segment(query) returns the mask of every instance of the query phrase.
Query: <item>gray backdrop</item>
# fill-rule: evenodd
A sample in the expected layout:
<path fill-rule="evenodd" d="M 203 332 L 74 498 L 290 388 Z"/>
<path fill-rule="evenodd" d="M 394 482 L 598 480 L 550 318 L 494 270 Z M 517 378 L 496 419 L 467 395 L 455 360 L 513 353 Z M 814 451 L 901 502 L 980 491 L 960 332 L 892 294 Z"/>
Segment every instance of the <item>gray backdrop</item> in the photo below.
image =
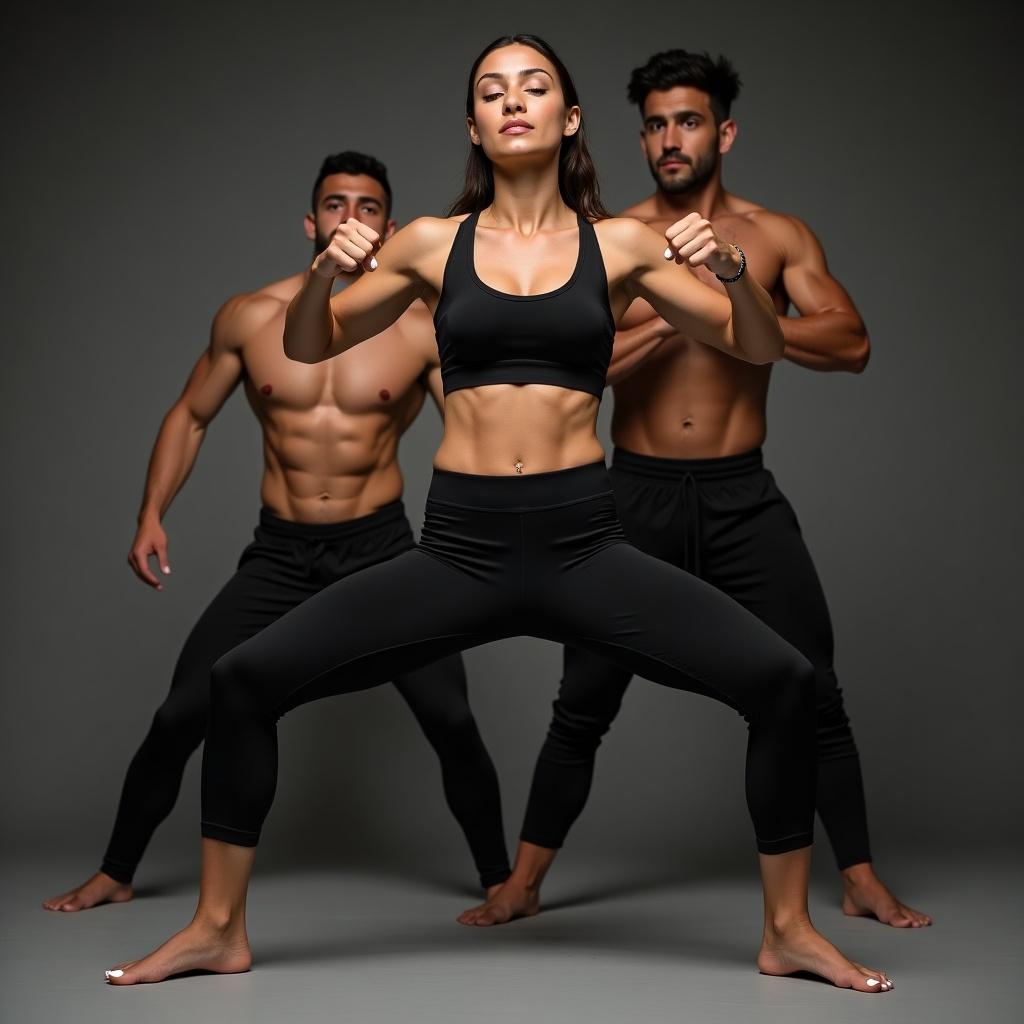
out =
<path fill-rule="evenodd" d="M 174 574 L 163 595 L 144 589 L 125 564 L 150 446 L 225 297 L 303 268 L 311 253 L 300 229 L 310 183 L 325 152 L 357 147 L 389 164 L 400 220 L 438 211 L 457 193 L 464 159 L 463 81 L 478 50 L 499 32 L 533 30 L 553 42 L 577 78 L 607 201 L 619 209 L 652 188 L 637 148 L 638 115 L 623 96 L 629 71 L 657 49 L 678 45 L 728 54 L 746 84 L 735 110 L 741 133 L 725 170 L 728 188 L 809 221 L 867 320 L 875 350 L 863 377 L 778 368 L 771 401 L 769 463 L 796 506 L 832 605 L 838 666 L 863 758 L 877 857 L 927 859 L 940 847 L 1001 847 L 1020 839 L 1019 770 L 1012 749 L 1019 733 L 1020 411 L 1019 117 L 1011 53 L 1020 29 L 1009 4 L 860 4 L 825 10 L 820 3 L 588 3 L 575 10 L 549 2 L 457 7 L 404 2 L 369 5 L 233 3 L 189 11 L 183 4 L 34 8 L 4 25 L 4 431 L 2 808 L 10 841 L 30 850 L 80 851 L 83 874 L 99 861 L 127 763 L 165 691 L 175 656 L 194 618 L 231 571 L 256 519 L 261 462 L 258 428 L 239 394 L 213 425 L 195 473 L 167 518 Z M 443 805 L 435 761 L 395 691 L 386 688 L 302 707 L 284 722 L 279 793 L 261 861 L 368 863 L 471 880 L 470 862 Z M 602 755 L 594 798 L 576 833 L 570 855 L 619 858 L 624 873 L 753 855 L 742 795 L 743 722 L 712 702 L 638 682 Z M 513 836 L 559 674 L 559 649 L 521 638 L 469 653 L 473 701 L 503 780 L 508 832 Z M 199 761 L 193 760 L 177 810 L 154 843 L 153 856 L 196 863 Z M 440 422 L 428 409 L 402 444 L 408 507 L 417 526 Z"/>

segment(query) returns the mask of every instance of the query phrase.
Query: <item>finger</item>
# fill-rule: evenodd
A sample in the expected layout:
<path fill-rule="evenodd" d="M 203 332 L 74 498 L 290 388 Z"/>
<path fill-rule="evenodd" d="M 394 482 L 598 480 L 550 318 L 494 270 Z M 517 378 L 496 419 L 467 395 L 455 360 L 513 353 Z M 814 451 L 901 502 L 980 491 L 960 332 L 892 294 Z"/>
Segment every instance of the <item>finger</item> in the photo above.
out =
<path fill-rule="evenodd" d="M 350 224 L 360 236 L 370 242 L 372 247 L 378 248 L 381 243 L 380 236 L 378 232 L 366 225 L 358 221 L 354 220 Z"/>
<path fill-rule="evenodd" d="M 718 250 L 718 245 L 716 241 L 712 239 L 687 257 L 689 265 L 694 267 L 704 265 Z"/>
<path fill-rule="evenodd" d="M 167 545 L 165 541 L 158 541 L 155 546 L 155 551 L 161 571 L 166 575 L 169 575 L 171 571 L 169 564 L 167 549 Z"/>
<path fill-rule="evenodd" d="M 161 588 L 160 582 L 150 570 L 148 562 L 148 551 L 141 548 L 134 549 L 129 557 L 129 563 L 140 580 L 157 589 Z"/>
<path fill-rule="evenodd" d="M 373 249 L 372 243 L 358 235 L 336 240 L 335 247 L 358 263 L 372 255 Z"/>
<path fill-rule="evenodd" d="M 691 229 L 694 224 L 702 220 L 700 214 L 694 212 L 681 219 L 670 226 L 665 230 L 665 235 L 669 240 L 673 237 L 679 234 L 684 233 Z"/>

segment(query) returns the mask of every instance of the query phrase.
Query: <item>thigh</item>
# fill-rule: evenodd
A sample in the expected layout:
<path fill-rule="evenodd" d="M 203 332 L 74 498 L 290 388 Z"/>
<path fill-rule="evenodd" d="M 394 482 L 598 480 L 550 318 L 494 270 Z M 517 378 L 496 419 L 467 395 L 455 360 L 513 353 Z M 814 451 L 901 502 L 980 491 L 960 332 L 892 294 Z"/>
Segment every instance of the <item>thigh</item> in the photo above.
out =
<path fill-rule="evenodd" d="M 810 669 L 798 652 L 734 600 L 698 578 L 626 544 L 617 544 L 600 551 L 583 565 L 561 575 L 545 608 L 554 631 L 564 640 L 610 658 L 626 670 L 663 684 L 713 697 L 746 715 L 773 698 L 771 689 L 761 684 L 777 681 L 781 673 L 800 676 Z"/>
<path fill-rule="evenodd" d="M 230 653 L 220 664 L 253 686 L 264 707 L 278 714 L 320 697 L 362 689 L 385 682 L 466 648 L 509 634 L 501 591 L 469 576 L 416 549 L 411 551 L 341 579 L 313 596 Z"/>
<path fill-rule="evenodd" d="M 562 711 L 575 717 L 599 720 L 608 724 L 616 717 L 632 676 L 630 669 L 592 650 L 574 646 L 566 646 L 563 651 L 563 672 L 558 694 L 558 703 Z"/>
<path fill-rule="evenodd" d="M 269 553 L 254 552 L 255 545 L 250 545 L 243 554 L 239 567 L 206 608 L 191 629 L 176 663 L 171 686 L 171 697 L 177 702 L 185 697 L 184 691 L 190 691 L 205 707 L 211 667 L 219 658 L 275 621 L 313 593 L 313 588 L 283 573 L 278 558 Z"/>
<path fill-rule="evenodd" d="M 467 680 L 462 655 L 457 653 L 397 676 L 392 682 L 422 727 L 456 725 L 470 716 Z"/>
<path fill-rule="evenodd" d="M 763 487 L 749 506 L 722 518 L 707 539 L 702 558 L 702 577 L 731 596 L 804 654 L 817 667 L 831 666 L 833 651 L 832 627 L 824 593 L 792 507 L 776 486 L 770 473 L 764 471 Z"/>

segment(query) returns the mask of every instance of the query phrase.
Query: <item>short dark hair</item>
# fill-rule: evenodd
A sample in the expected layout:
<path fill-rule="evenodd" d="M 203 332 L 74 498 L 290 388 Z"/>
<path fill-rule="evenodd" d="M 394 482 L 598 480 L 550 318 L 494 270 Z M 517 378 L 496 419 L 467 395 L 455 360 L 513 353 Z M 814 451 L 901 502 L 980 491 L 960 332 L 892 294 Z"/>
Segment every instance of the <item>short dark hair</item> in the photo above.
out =
<path fill-rule="evenodd" d="M 323 161 L 313 187 L 311 211 L 315 212 L 317 204 L 319 188 L 326 177 L 336 174 L 367 175 L 380 183 L 386 195 L 386 216 L 390 215 L 392 200 L 392 194 L 385 165 L 374 157 L 355 151 L 346 151 L 327 156 Z"/>
<path fill-rule="evenodd" d="M 652 90 L 665 90 L 678 86 L 691 86 L 708 94 L 717 125 L 729 117 L 732 102 L 738 97 L 742 84 L 739 76 L 729 60 L 721 55 L 714 61 L 708 52 L 692 53 L 679 48 L 657 53 L 650 57 L 645 65 L 632 71 L 627 92 L 629 101 L 638 105 L 642 113 L 644 102 Z"/>

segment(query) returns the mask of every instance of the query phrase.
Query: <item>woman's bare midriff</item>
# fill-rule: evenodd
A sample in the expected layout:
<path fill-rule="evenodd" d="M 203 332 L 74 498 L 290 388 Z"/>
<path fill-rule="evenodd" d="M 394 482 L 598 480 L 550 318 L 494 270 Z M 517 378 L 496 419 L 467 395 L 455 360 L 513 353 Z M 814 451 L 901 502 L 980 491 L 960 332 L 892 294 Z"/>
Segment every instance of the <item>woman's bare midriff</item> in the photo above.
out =
<path fill-rule="evenodd" d="M 445 433 L 434 460 L 436 468 L 457 472 L 496 476 L 550 472 L 604 460 L 604 451 L 594 431 L 599 403 L 593 395 L 556 386 L 535 384 L 495 384 L 455 391 L 447 396 L 445 402 Z"/>

